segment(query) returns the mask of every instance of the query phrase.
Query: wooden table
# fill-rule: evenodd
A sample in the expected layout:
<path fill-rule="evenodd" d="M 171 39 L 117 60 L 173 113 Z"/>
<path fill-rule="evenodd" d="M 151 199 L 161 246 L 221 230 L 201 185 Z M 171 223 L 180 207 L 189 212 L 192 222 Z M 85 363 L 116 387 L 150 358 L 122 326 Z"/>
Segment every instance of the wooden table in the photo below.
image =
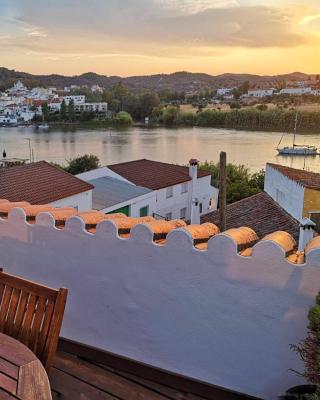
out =
<path fill-rule="evenodd" d="M 34 353 L 21 343 L 14 339 L 4 334 L 0 333 L 0 399 L 7 400 L 19 399 L 20 400 L 52 400 L 49 381 L 45 370 L 41 363 L 34 354 Z"/>

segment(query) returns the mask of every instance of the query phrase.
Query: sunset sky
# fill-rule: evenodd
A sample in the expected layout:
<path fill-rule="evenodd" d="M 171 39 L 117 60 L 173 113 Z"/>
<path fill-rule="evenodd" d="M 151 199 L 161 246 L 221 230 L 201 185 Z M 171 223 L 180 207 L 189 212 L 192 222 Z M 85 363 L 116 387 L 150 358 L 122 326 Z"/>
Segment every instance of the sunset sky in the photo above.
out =
<path fill-rule="evenodd" d="M 274 74 L 298 71 L 309 73 L 320 73 L 320 0 L 54 0 L 0 0 L 0 66 L 33 73 L 61 73 L 71 75 L 92 71 L 103 74 L 124 76 L 171 72 L 185 70 L 193 72 L 205 72 L 213 75 L 228 72 L 244 72 L 262 74 Z"/>

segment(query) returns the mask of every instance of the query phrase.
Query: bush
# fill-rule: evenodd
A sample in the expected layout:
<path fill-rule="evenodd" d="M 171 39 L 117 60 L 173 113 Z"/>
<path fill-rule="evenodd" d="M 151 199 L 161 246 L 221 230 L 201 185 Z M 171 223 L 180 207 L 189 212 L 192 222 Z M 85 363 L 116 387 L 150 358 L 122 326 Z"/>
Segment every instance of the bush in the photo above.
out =
<path fill-rule="evenodd" d="M 230 109 L 239 109 L 241 108 L 241 104 L 237 103 L 238 102 L 234 102 L 230 104 Z"/>
<path fill-rule="evenodd" d="M 98 157 L 94 155 L 90 154 L 86 154 L 86 155 L 81 156 L 68 160 L 68 165 L 62 168 L 67 172 L 68 172 L 74 175 L 95 169 L 99 168 L 100 166 L 100 161 Z"/>
<path fill-rule="evenodd" d="M 178 125 L 178 124 L 180 120 L 180 112 L 178 107 L 174 106 L 169 106 L 163 109 L 162 118 L 164 124 L 167 126 L 173 126 Z"/>
<path fill-rule="evenodd" d="M 292 345 L 293 350 L 296 351 L 304 363 L 305 367 L 303 373 L 298 374 L 304 376 L 309 383 L 314 384 L 318 386 L 320 385 L 320 306 L 319 301 L 320 299 L 319 294 L 316 299 L 316 304 L 309 310 L 308 317 L 309 321 L 308 332 L 307 337 L 297 345 Z"/>
<path fill-rule="evenodd" d="M 180 118 L 179 120 L 180 124 L 188 126 L 193 126 L 195 122 L 196 118 L 194 114 L 191 112 L 183 112 L 185 113 L 180 113 Z"/>
<path fill-rule="evenodd" d="M 128 112 L 122 111 L 121 111 L 117 113 L 115 118 L 114 120 L 115 124 L 122 126 L 131 126 L 133 122 L 133 120 L 131 116 Z"/>

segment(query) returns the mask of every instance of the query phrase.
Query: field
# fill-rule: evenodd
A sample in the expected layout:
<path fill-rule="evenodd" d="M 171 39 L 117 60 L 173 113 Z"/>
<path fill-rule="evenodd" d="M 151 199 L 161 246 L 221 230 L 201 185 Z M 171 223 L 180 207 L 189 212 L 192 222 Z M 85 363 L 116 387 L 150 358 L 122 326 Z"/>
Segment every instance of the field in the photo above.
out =
<path fill-rule="evenodd" d="M 295 106 L 293 107 L 296 109 L 302 111 L 320 112 L 320 103 L 306 103 L 308 104 L 303 104 Z M 202 109 L 205 110 L 215 110 L 230 111 L 230 106 L 227 104 L 210 104 L 206 107 Z M 195 113 L 199 110 L 198 109 L 197 107 L 193 107 L 191 104 L 181 105 L 180 108 L 181 112 L 190 112 Z M 266 105 L 268 105 L 268 109 L 272 110 L 276 108 L 276 104 L 270 103 Z M 242 109 L 245 109 L 252 106 L 242 106 Z M 288 107 L 291 108 L 291 106 Z"/>

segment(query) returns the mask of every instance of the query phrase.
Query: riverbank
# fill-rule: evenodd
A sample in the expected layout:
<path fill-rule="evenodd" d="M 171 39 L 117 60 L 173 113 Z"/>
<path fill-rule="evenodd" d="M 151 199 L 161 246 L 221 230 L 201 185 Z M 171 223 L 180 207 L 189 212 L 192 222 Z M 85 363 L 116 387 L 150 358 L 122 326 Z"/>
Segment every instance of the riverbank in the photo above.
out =
<path fill-rule="evenodd" d="M 241 130 L 260 131 L 288 132 L 293 131 L 296 114 L 296 110 L 261 110 L 254 108 L 238 109 L 229 111 L 215 110 L 209 110 L 201 111 L 196 114 L 185 112 L 181 112 L 179 108 L 170 106 L 154 110 L 152 121 L 157 124 L 168 127 L 184 127 L 191 126 Z M 297 130 L 301 133 L 320 133 L 320 112 L 304 111 L 298 113 L 298 123 Z"/>

